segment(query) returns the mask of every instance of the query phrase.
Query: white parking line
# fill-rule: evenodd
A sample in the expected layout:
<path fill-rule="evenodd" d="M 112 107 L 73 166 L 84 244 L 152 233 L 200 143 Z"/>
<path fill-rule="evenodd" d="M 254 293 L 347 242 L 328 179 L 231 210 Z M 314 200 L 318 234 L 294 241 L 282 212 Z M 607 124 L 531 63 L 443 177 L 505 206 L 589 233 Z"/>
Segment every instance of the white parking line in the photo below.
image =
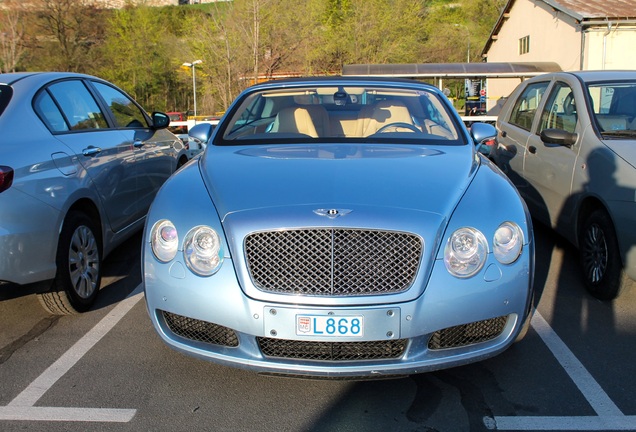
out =
<path fill-rule="evenodd" d="M 625 416 L 586 369 L 554 331 L 536 309 L 531 322 L 533 327 L 597 414 L 597 416 L 548 416 L 544 417 L 536 416 L 506 416 L 490 418 L 484 418 L 484 423 L 489 429 L 522 431 L 523 430 L 552 431 L 587 431 L 636 430 L 636 416 Z"/>
<path fill-rule="evenodd" d="M 598 416 L 499 416 L 484 418 L 484 423 L 489 429 L 523 431 L 615 431 L 636 430 L 636 416 L 625 416 L 539 313 L 535 311 L 531 323 L 533 327 L 595 411 Z M 143 296 L 141 284 L 128 297 L 121 302 L 104 318 L 13 400 L 6 407 L 0 407 L 0 420 L 99 422 L 129 422 L 136 413 L 136 409 L 77 408 L 55 407 L 34 407 L 35 403 L 97 343 L 132 309 Z"/>
<path fill-rule="evenodd" d="M 135 409 L 68 408 L 50 407 L 34 407 L 35 403 L 96 344 L 122 319 L 143 296 L 141 284 L 132 293 L 115 307 L 96 325 L 14 399 L 5 407 L 0 407 L 0 420 L 15 420 L 36 421 L 40 420 L 53 421 L 120 422 L 129 422 L 136 413 Z"/>

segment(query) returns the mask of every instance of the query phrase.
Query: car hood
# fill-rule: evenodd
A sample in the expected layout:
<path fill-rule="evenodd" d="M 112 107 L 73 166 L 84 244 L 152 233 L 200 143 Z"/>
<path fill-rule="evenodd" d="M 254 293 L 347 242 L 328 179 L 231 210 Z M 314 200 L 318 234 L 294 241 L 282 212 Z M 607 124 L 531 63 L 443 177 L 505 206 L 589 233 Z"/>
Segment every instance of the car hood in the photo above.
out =
<path fill-rule="evenodd" d="M 604 144 L 619 156 L 627 162 L 634 167 L 636 167 L 636 140 L 630 139 L 603 139 Z"/>
<path fill-rule="evenodd" d="M 394 301 L 409 301 L 421 294 L 431 271 L 450 217 L 471 181 L 478 165 L 478 159 L 470 146 L 429 147 L 368 145 L 263 146 L 245 147 L 208 147 L 201 162 L 206 185 L 221 219 L 230 257 L 244 257 L 243 243 L 250 234 L 260 231 L 301 230 L 316 228 L 364 229 L 414 233 L 423 240 L 422 262 L 413 285 L 418 287 L 393 296 Z M 247 295 L 264 301 L 293 302 L 295 298 L 264 292 L 253 286 L 245 259 L 233 259 L 236 272 Z M 348 299 L 338 298 L 338 304 L 374 303 L 374 295 L 364 299 L 354 296 Z M 328 298 L 311 298 L 315 304 L 330 304 Z"/>
<path fill-rule="evenodd" d="M 478 159 L 470 146 L 427 147 L 412 145 L 396 145 L 392 146 L 372 144 L 352 145 L 287 145 L 228 147 L 210 147 L 202 159 L 202 175 L 222 221 L 235 212 L 251 212 L 307 206 L 317 209 L 354 209 L 355 207 L 410 210 L 442 216 L 450 215 L 469 184 L 476 170 Z"/>

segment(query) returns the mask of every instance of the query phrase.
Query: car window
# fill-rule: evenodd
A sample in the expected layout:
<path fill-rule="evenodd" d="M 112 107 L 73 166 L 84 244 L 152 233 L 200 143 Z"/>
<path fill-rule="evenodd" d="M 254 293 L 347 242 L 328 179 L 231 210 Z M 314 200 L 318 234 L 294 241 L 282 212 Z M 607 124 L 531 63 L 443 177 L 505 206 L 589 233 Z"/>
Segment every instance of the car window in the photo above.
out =
<path fill-rule="evenodd" d="M 516 101 L 513 107 L 509 121 L 512 124 L 529 131 L 531 129 L 533 120 L 537 109 L 541 101 L 541 99 L 549 83 L 548 81 L 530 84 L 526 87 Z"/>
<path fill-rule="evenodd" d="M 313 140 L 345 142 L 349 140 L 381 141 L 392 142 L 399 140 L 414 142 L 435 141 L 446 144 L 465 144 L 464 136 L 460 131 L 456 116 L 442 95 L 431 90 L 426 92 L 420 88 L 409 90 L 378 86 L 369 87 L 359 86 L 335 87 L 326 85 L 318 85 L 286 88 L 282 90 L 263 89 L 247 95 L 238 101 L 223 126 L 223 131 L 217 134 L 216 144 L 230 145 L 235 144 L 244 144 L 248 141 L 261 142 L 269 140 L 288 143 L 309 142 Z"/>
<path fill-rule="evenodd" d="M 100 83 L 94 82 L 95 87 L 104 99 L 114 115 L 117 127 L 126 128 L 132 128 L 149 127 L 148 123 L 141 109 L 126 95 L 113 87 Z"/>
<path fill-rule="evenodd" d="M 566 84 L 561 82 L 557 82 L 551 91 L 541 114 L 541 122 L 537 133 L 549 128 L 564 130 L 574 134 L 578 118 L 574 96 L 571 87 Z"/>
<path fill-rule="evenodd" d="M 36 112 L 51 132 L 62 132 L 69 131 L 69 128 L 63 115 L 49 93 L 45 91 L 42 91 L 36 97 L 34 103 L 34 108 Z"/>
<path fill-rule="evenodd" d="M 108 127 L 104 114 L 91 94 L 82 81 L 78 80 L 68 80 L 55 83 L 47 87 L 48 97 L 42 93 L 36 99 L 36 110 L 41 116 L 49 128 L 53 131 L 102 129 Z M 66 126 L 64 126 L 59 118 L 60 111 Z"/>
<path fill-rule="evenodd" d="M 1 115 L 11 99 L 13 92 L 12 88 L 10 86 L 4 85 L 0 85 L 0 115 Z"/>
<path fill-rule="evenodd" d="M 587 87 L 590 98 L 595 122 L 600 132 L 604 134 L 634 135 L 634 131 L 636 131 L 636 81 L 628 82 L 620 81 L 622 82 L 606 82 L 599 84 L 591 84 Z"/>

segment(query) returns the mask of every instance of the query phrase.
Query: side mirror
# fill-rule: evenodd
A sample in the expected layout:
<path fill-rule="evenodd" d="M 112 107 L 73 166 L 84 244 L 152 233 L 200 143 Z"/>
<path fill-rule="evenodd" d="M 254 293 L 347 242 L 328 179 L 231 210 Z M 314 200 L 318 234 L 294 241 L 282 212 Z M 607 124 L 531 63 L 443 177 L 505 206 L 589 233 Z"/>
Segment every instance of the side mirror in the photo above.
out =
<path fill-rule="evenodd" d="M 201 123 L 196 125 L 189 129 L 188 134 L 190 136 L 197 139 L 203 143 L 203 144 L 207 145 L 210 138 L 215 127 L 216 126 L 208 123 Z"/>
<path fill-rule="evenodd" d="M 569 148 L 576 143 L 577 137 L 578 137 L 576 133 L 571 133 L 561 129 L 545 129 L 541 131 L 540 136 L 542 141 L 547 144 L 554 144 L 564 146 Z"/>
<path fill-rule="evenodd" d="M 470 130 L 471 136 L 478 151 L 487 156 L 491 154 L 492 150 L 497 144 L 497 131 L 494 126 L 486 123 L 476 122 L 471 125 Z"/>
<path fill-rule="evenodd" d="M 162 112 L 153 112 L 151 116 L 153 127 L 155 129 L 163 129 L 168 127 L 170 123 L 170 119 L 168 115 Z"/>

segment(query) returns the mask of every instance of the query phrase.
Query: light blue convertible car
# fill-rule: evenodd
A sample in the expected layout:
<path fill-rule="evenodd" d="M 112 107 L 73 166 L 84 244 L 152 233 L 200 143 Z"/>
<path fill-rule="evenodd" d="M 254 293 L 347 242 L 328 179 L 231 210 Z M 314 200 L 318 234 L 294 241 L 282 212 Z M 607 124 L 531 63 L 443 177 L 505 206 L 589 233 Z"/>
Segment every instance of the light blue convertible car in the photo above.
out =
<path fill-rule="evenodd" d="M 158 194 L 147 217 L 143 249 L 143 281 L 149 315 L 158 334 L 171 348 L 206 360 L 268 374 L 314 377 L 355 378 L 407 375 L 471 363 L 499 354 L 527 331 L 533 296 L 534 244 L 531 220 L 523 201 L 506 177 L 476 150 L 479 143 L 496 135 L 493 126 L 476 123 L 469 133 L 445 96 L 434 87 L 413 81 L 334 77 L 269 82 L 249 88 L 238 97 L 213 133 L 205 125 L 190 132 L 208 144 L 206 151 L 171 177 Z"/>

